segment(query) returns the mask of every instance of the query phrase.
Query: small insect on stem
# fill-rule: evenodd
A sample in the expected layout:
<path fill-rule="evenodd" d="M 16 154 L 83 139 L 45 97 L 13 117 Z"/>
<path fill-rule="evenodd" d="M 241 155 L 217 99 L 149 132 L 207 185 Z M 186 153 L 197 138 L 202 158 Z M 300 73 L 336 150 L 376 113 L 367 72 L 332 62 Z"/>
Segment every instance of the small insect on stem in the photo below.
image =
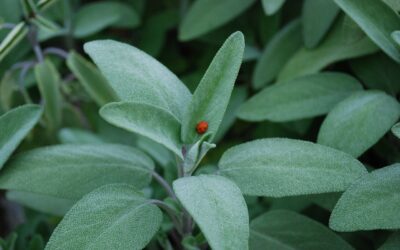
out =
<path fill-rule="evenodd" d="M 208 123 L 205 121 L 201 121 L 197 124 L 196 129 L 197 133 L 200 134 L 204 134 L 208 129 Z"/>

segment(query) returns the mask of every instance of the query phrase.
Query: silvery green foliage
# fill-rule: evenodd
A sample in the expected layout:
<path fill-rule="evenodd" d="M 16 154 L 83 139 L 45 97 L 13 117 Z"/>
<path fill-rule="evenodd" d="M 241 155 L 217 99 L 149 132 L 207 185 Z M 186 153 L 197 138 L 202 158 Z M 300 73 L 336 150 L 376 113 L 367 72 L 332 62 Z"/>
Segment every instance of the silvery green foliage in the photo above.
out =
<path fill-rule="evenodd" d="M 264 0 L 260 1 L 262 2 L 263 9 L 266 15 L 272 15 L 279 11 L 279 10 L 283 5 L 285 2 L 285 0 Z"/>

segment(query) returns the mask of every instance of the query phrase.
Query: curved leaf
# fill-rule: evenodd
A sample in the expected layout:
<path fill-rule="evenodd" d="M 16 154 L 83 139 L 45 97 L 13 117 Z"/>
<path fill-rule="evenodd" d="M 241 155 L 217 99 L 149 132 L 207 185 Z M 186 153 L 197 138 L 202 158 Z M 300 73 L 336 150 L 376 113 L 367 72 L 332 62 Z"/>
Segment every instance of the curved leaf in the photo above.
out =
<path fill-rule="evenodd" d="M 173 114 L 180 120 L 190 101 L 191 95 L 189 91 L 183 83 L 171 72 L 164 66 L 156 60 L 138 49 L 129 45 L 109 40 L 100 40 L 91 42 L 85 44 L 84 48 L 100 69 L 120 99 L 124 101 L 141 102 L 163 108 Z"/>
<path fill-rule="evenodd" d="M 396 123 L 391 129 L 392 133 L 398 138 L 400 139 L 400 123 Z"/>
<path fill-rule="evenodd" d="M 131 186 L 122 184 L 113 184 L 101 187 L 84 196 L 66 215 L 55 230 L 46 246 L 45 250 L 61 249 L 65 250 L 102 249 L 113 249 L 117 250 L 130 249 L 141 250 L 146 246 L 157 232 L 162 222 L 162 213 L 159 208 L 148 201 Z"/>
<path fill-rule="evenodd" d="M 104 140 L 100 137 L 92 132 L 81 129 L 73 128 L 64 128 L 59 131 L 58 136 L 59 141 L 63 144 L 94 144 L 105 143 L 105 140 Z"/>
<path fill-rule="evenodd" d="M 391 8 L 382 1 L 370 0 L 364 0 L 362 4 L 357 0 L 334 0 L 345 13 L 349 15 L 374 42 L 389 56 L 396 61 L 400 63 L 400 50 L 397 44 L 390 37 L 391 32 L 400 29 L 400 18 Z"/>
<path fill-rule="evenodd" d="M 362 89 L 362 87 L 356 79 L 348 75 L 341 73 L 326 72 L 295 78 L 295 79 L 276 84 L 266 88 L 245 102 L 239 110 L 238 116 L 244 120 L 255 121 L 269 120 L 278 122 L 291 121 L 313 117 L 327 113 L 338 103 L 353 93 Z"/>
<path fill-rule="evenodd" d="M 220 173 L 234 181 L 240 188 L 244 194 L 249 195 L 279 197 L 297 195 L 322 193 L 344 191 L 352 182 L 367 172 L 361 163 L 349 155 L 340 151 L 324 146 L 305 141 L 279 138 L 273 138 L 271 139 L 262 139 L 249 142 L 233 147 L 226 151 L 221 158 L 219 163 Z"/>
<path fill-rule="evenodd" d="M 395 165 L 386 167 L 374 171 L 364 176 L 352 185 L 345 191 L 332 212 L 330 220 L 330 227 L 337 231 L 353 231 L 364 230 L 387 229 L 400 229 L 400 219 L 398 211 L 400 206 L 400 164 Z"/>
<path fill-rule="evenodd" d="M 24 105 L 11 110 L 0 117 L 0 170 L 8 159 L 24 138 L 35 125 L 39 120 L 42 113 L 41 107 L 37 105 Z"/>
<path fill-rule="evenodd" d="M 0 45 L 0 61 L 2 61 L 5 56 L 16 46 L 19 44 L 19 43 L 25 36 L 28 32 L 28 28 L 24 21 L 16 25 L 1 42 Z"/>
<path fill-rule="evenodd" d="M 242 61 L 244 49 L 244 35 L 240 32 L 236 32 L 227 39 L 215 56 L 199 84 L 194 93 L 191 101 L 186 110 L 182 123 L 181 138 L 183 142 L 190 144 L 198 140 L 200 136 L 196 131 L 196 126 L 200 121 L 204 121 L 208 122 L 208 128 L 207 132 L 211 134 L 210 142 L 217 132 L 227 108 L 233 87 Z"/>
<path fill-rule="evenodd" d="M 264 11 L 266 15 L 272 15 L 276 13 L 282 7 L 285 2 L 285 0 L 262 0 L 262 4 Z"/>
<path fill-rule="evenodd" d="M 298 213 L 284 210 L 275 210 L 263 214 L 252 220 L 250 226 L 250 249 L 255 250 L 273 249 L 292 250 L 319 250 L 323 249 L 328 250 L 337 250 L 335 249 L 349 250 L 354 249 L 349 244 L 322 224 Z"/>
<path fill-rule="evenodd" d="M 130 183 L 138 188 L 142 188 L 149 184 L 151 179 L 151 173 L 154 167 L 152 160 L 139 150 L 130 147 L 114 144 L 98 144 L 96 145 L 59 145 L 40 148 L 25 152 L 12 159 L 1 172 L 0 179 L 0 188 L 10 190 L 23 191 L 69 199 L 76 200 L 80 198 L 85 194 L 102 185 L 113 183 Z"/>
<path fill-rule="evenodd" d="M 339 103 L 328 115 L 322 124 L 318 136 L 318 143 L 332 147 L 348 153 L 356 157 L 358 157 L 375 144 L 384 134 L 388 132 L 393 125 L 400 117 L 400 107 L 398 102 L 392 97 L 380 91 L 365 91 L 356 93 Z M 379 116 L 379 122 L 376 121 Z"/>
<path fill-rule="evenodd" d="M 180 138 L 180 123 L 172 114 L 165 110 L 148 104 L 128 102 L 119 102 L 117 103 L 111 103 L 104 106 L 100 111 L 100 115 L 108 122 L 118 127 L 140 134 L 153 140 L 163 145 L 172 151 L 178 156 L 182 158 Z"/>
<path fill-rule="evenodd" d="M 179 39 L 183 41 L 191 40 L 207 33 L 223 25 L 233 19 L 239 15 L 251 6 L 256 0 L 221 0 L 217 1 L 209 0 L 196 0 L 186 14 L 179 28 Z"/>
<path fill-rule="evenodd" d="M 201 229 L 212 249 L 216 250 L 231 249 L 239 249 L 244 250 L 248 249 L 249 225 L 249 220 L 248 213 L 245 201 L 238 187 L 233 183 L 224 177 L 212 175 L 202 175 L 198 176 L 186 177 L 174 181 L 173 188 L 179 200 L 185 208 L 192 216 Z"/>
<path fill-rule="evenodd" d="M 400 45 L 400 31 L 395 31 L 391 33 L 391 35 L 394 41 L 399 45 Z"/>

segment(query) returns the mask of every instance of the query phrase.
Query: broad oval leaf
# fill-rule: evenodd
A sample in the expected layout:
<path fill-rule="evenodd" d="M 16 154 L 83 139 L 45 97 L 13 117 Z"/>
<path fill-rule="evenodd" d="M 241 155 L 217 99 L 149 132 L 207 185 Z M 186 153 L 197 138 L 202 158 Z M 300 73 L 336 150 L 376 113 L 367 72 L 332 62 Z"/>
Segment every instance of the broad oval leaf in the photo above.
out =
<path fill-rule="evenodd" d="M 400 107 L 398 102 L 392 97 L 380 91 L 365 91 L 356 93 L 339 103 L 328 115 L 325 119 L 320 128 L 318 136 L 318 143 L 326 145 L 348 153 L 356 157 L 358 157 L 375 144 L 384 134 L 388 132 L 400 116 Z"/>
<path fill-rule="evenodd" d="M 149 138 L 163 145 L 182 158 L 182 154 L 181 150 L 182 146 L 180 140 L 180 122 L 172 114 L 165 110 L 154 106 L 142 103 L 126 102 L 118 102 L 116 103 L 111 103 L 104 106 L 100 111 L 100 115 L 108 122 L 116 126 L 139 134 Z"/>
<path fill-rule="evenodd" d="M 24 191 L 74 200 L 80 199 L 85 194 L 102 185 L 113 183 L 129 183 L 138 188 L 142 188 L 150 183 L 154 164 L 150 158 L 140 151 L 134 148 L 115 144 L 98 144 L 96 145 L 60 145 L 41 148 L 36 149 L 22 153 L 11 160 L 2 171 L 0 178 L 0 188 L 10 190 Z"/>
<path fill-rule="evenodd" d="M 400 229 L 400 223 L 399 211 L 400 203 L 400 164 L 397 164 L 376 170 L 364 176 L 352 185 L 345 191 L 332 212 L 329 225 L 333 229 L 337 231 L 353 231 L 364 230 L 387 229 Z"/>
<path fill-rule="evenodd" d="M 358 0 L 334 0 L 345 13 L 349 15 L 374 42 L 389 56 L 396 61 L 400 63 L 400 48 L 390 37 L 391 32 L 400 29 L 400 18 L 389 6 L 382 1 L 372 0 L 364 0 L 361 5 Z"/>
<path fill-rule="evenodd" d="M 207 33 L 223 25 L 233 19 L 240 14 L 250 7 L 256 0 L 221 0 L 217 1 L 211 0 L 196 0 L 186 14 L 179 27 L 179 39 L 183 41 L 191 40 Z"/>
<path fill-rule="evenodd" d="M 302 13 L 302 17 L 303 37 L 304 43 L 307 48 L 313 48 L 317 46 L 331 27 L 334 21 L 340 10 L 333 0 L 305 0 L 303 6 Z"/>
<path fill-rule="evenodd" d="M 24 138 L 40 119 L 42 112 L 41 106 L 36 105 L 24 105 L 11 110 L 0 117 L 0 170 L 4 164 Z"/>
<path fill-rule="evenodd" d="M 274 80 L 280 71 L 297 50 L 301 47 L 302 43 L 301 32 L 301 24 L 299 20 L 295 20 L 288 24 L 277 33 L 266 46 L 262 54 L 255 67 L 253 74 L 253 80 L 252 84 L 255 89 L 258 89 L 269 83 Z"/>
<path fill-rule="evenodd" d="M 181 138 L 183 142 L 190 144 L 198 140 L 200 136 L 196 131 L 196 126 L 200 121 L 204 121 L 208 122 L 208 128 L 207 132 L 211 134 L 210 142 L 217 132 L 227 108 L 233 87 L 242 61 L 244 49 L 244 35 L 240 32 L 236 32 L 227 39 L 215 56 L 195 91 L 192 99 L 186 110 L 182 123 Z"/>
<path fill-rule="evenodd" d="M 209 175 L 201 175 L 197 176 L 187 177 L 174 181 L 173 188 L 179 200 L 194 219 L 199 226 L 206 238 L 212 249 L 216 250 L 231 249 L 239 249 L 244 250 L 248 249 L 249 225 L 249 220 L 248 213 L 245 201 L 238 187 L 229 180 L 221 176 Z"/>
<path fill-rule="evenodd" d="M 376 46 L 350 18 L 341 16 L 336 22 L 321 44 L 317 48 L 311 49 L 301 48 L 287 63 L 279 74 L 278 76 L 278 80 L 288 80 L 300 76 L 318 72 L 327 66 L 331 64 L 342 60 L 359 57 L 360 56 L 370 54 L 379 50 Z"/>
<path fill-rule="evenodd" d="M 285 0 L 262 0 L 262 3 L 263 9 L 266 15 L 272 15 L 276 13 L 282 7 L 285 2 Z"/>
<path fill-rule="evenodd" d="M 34 69 L 35 76 L 42 98 L 44 102 L 44 115 L 47 120 L 47 124 L 50 130 L 54 131 L 60 126 L 62 119 L 62 102 L 62 98 L 60 90 L 60 75 L 57 70 L 53 63 L 49 60 L 45 60 L 45 61 L 36 65 Z"/>
<path fill-rule="evenodd" d="M 191 99 L 191 94 L 184 84 L 171 72 L 167 68 L 150 56 L 138 49 L 130 45 L 110 40 L 99 40 L 91 42 L 85 44 L 84 48 L 100 69 L 116 93 L 119 98 L 123 101 L 142 102 L 166 109 L 180 120 Z"/>
<path fill-rule="evenodd" d="M 273 249 L 292 250 L 319 250 L 323 249 L 328 250 L 337 250 L 335 249 L 350 250 L 354 248 L 347 243 L 347 242 L 330 230 L 324 225 L 305 216 L 291 211 L 281 210 L 275 210 L 263 214 L 252 220 L 250 226 L 250 249 L 255 250 Z"/>
<path fill-rule="evenodd" d="M 362 87 L 356 79 L 348 75 L 341 73 L 326 72 L 299 77 L 291 80 L 278 83 L 266 88 L 245 102 L 239 110 L 238 116 L 245 120 L 254 121 L 271 120 L 269 121 L 283 122 L 309 118 L 328 113 L 335 105 L 353 93 L 362 89 Z"/>
<path fill-rule="evenodd" d="M 235 182 L 240 188 L 244 194 L 249 195 L 278 197 L 309 194 L 313 194 L 344 191 L 355 180 L 367 172 L 363 165 L 358 161 L 349 155 L 340 151 L 324 146 L 305 141 L 279 138 L 271 138 L 252 141 L 231 148 L 224 153 L 219 162 L 220 174 L 229 178 Z"/>
<path fill-rule="evenodd" d="M 107 103 L 118 100 L 117 99 L 116 95 L 113 90 L 110 86 L 107 81 L 101 74 L 99 70 L 92 64 L 76 52 L 72 52 L 68 54 L 67 64 L 69 68 L 79 80 L 79 81 L 88 93 L 99 106 L 103 106 Z"/>
<path fill-rule="evenodd" d="M 107 142 L 104 139 L 97 135 L 89 131 L 83 130 L 84 129 L 72 128 L 64 128 L 59 131 L 58 136 L 59 141 L 63 144 L 96 144 L 103 143 Z"/>
<path fill-rule="evenodd" d="M 121 250 L 130 249 L 141 250 L 147 245 L 159 229 L 162 221 L 162 213 L 159 208 L 146 199 L 131 186 L 122 184 L 111 184 L 99 188 L 88 194 L 78 201 L 66 215 L 54 231 L 46 246 L 45 250 L 61 249 L 66 250 L 101 249 L 110 249 Z"/>

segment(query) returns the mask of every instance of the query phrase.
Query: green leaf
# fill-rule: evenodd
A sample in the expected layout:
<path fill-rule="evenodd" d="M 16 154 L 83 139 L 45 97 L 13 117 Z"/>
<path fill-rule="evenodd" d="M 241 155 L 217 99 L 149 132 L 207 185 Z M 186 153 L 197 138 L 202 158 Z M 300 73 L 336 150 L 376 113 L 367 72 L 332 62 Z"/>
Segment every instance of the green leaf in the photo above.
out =
<path fill-rule="evenodd" d="M 250 249 L 255 250 L 271 249 L 294 250 L 319 250 L 323 249 L 328 250 L 337 250 L 335 249 L 350 250 L 354 248 L 349 244 L 322 224 L 307 217 L 290 211 L 282 210 L 276 210 L 267 212 L 251 221 L 250 228 Z"/>
<path fill-rule="evenodd" d="M 7 199 L 18 203 L 22 205 L 41 212 L 48 214 L 60 216 L 64 216 L 67 211 L 72 207 L 75 202 L 74 200 L 59 198 L 51 196 L 38 194 L 29 192 L 13 191 L 8 191 L 6 194 Z"/>
<path fill-rule="evenodd" d="M 253 74 L 253 80 L 252 84 L 255 89 L 259 89 L 274 80 L 280 71 L 297 50 L 301 47 L 302 43 L 301 34 L 301 22 L 297 19 L 288 24 L 275 35 L 267 45 L 264 50 L 262 54 L 255 67 Z"/>
<path fill-rule="evenodd" d="M 31 17 L 35 17 L 37 13 L 37 7 L 33 0 L 20 0 L 21 5 L 23 12 L 24 15 L 26 19 L 30 19 Z"/>
<path fill-rule="evenodd" d="M 318 143 L 332 147 L 348 153 L 356 157 L 358 157 L 375 144 L 382 137 L 387 133 L 394 124 L 400 118 L 400 107 L 398 102 L 392 97 L 380 91 L 366 91 L 356 93 L 341 102 L 335 107 L 332 110 L 321 125 L 318 136 Z M 379 122 L 376 121 L 379 117 Z"/>
<path fill-rule="evenodd" d="M 244 194 L 249 195 L 278 197 L 343 191 L 355 180 L 367 172 L 361 163 L 349 155 L 340 151 L 324 146 L 305 141 L 279 138 L 274 138 L 270 139 L 261 139 L 245 143 L 231 148 L 224 153 L 219 162 L 220 174 L 229 178 L 235 182 L 240 188 Z"/>
<path fill-rule="evenodd" d="M 113 89 L 109 85 L 107 81 L 96 67 L 84 58 L 74 51 L 68 54 L 67 64 L 69 68 L 78 79 L 88 93 L 99 106 L 102 106 L 110 102 L 118 100 L 116 96 Z"/>
<path fill-rule="evenodd" d="M 192 99 L 186 110 L 182 123 L 181 137 L 182 141 L 188 144 L 196 142 L 201 136 L 197 134 L 196 125 L 201 121 L 205 121 L 209 124 L 207 132 L 211 134 L 209 141 L 211 141 L 217 132 L 229 102 L 232 90 L 242 61 L 244 49 L 244 38 L 242 32 L 236 32 L 228 38 L 219 50 L 212 61 L 195 91 Z"/>
<path fill-rule="evenodd" d="M 58 136 L 59 141 L 63 144 L 94 144 L 105 143 L 105 140 L 104 140 L 100 137 L 92 132 L 81 129 L 73 128 L 64 128 L 59 131 Z"/>
<path fill-rule="evenodd" d="M 78 38 L 88 37 L 86 36 L 92 35 L 108 27 L 113 26 L 125 28 L 133 28 L 137 26 L 140 22 L 139 16 L 134 9 L 130 6 L 124 3 L 107 1 L 102 1 L 88 4 L 78 10 L 75 19 L 74 27 L 75 26 L 74 32 L 74 36 Z"/>
<path fill-rule="evenodd" d="M 62 118 L 61 116 L 62 104 L 60 89 L 60 76 L 56 68 L 53 63 L 49 60 L 45 60 L 45 61 L 36 65 L 34 69 L 35 76 L 42 98 L 44 102 L 44 115 L 48 122 L 46 125 L 48 125 L 50 130 L 53 131 L 55 130 L 60 126 Z"/>
<path fill-rule="evenodd" d="M 397 164 L 376 170 L 362 177 L 345 191 L 332 212 L 329 225 L 333 230 L 346 232 L 350 231 L 384 229 L 400 229 L 400 219 L 398 211 L 400 204 L 400 165 Z"/>
<path fill-rule="evenodd" d="M 283 5 L 285 2 L 285 0 L 262 0 L 262 3 L 263 9 L 266 15 L 272 15 L 279 11 L 279 10 Z"/>
<path fill-rule="evenodd" d="M 189 91 L 186 87 L 177 77 L 158 61 L 134 47 L 121 43 L 109 40 L 100 40 L 86 43 L 84 47 L 87 54 L 88 53 L 100 69 L 120 99 L 124 101 L 128 101 L 145 103 L 162 108 L 173 114 L 180 120 L 190 101 L 191 95 Z"/>
<path fill-rule="evenodd" d="M 55 230 L 46 246 L 45 250 L 61 249 L 65 250 L 96 249 L 113 249 L 117 250 L 130 249 L 140 250 L 144 248 L 158 231 L 162 221 L 162 213 L 159 208 L 147 200 L 132 187 L 128 185 L 120 184 L 111 184 L 97 189 L 83 197 L 66 215 Z"/>
<path fill-rule="evenodd" d="M 399 45 L 400 45 L 400 31 L 395 31 L 391 33 L 391 35 L 394 41 Z"/>
<path fill-rule="evenodd" d="M 400 29 L 400 18 L 392 9 L 382 1 L 372 0 L 364 0 L 362 4 L 356 0 L 334 0 L 337 5 L 356 22 L 367 35 L 389 56 L 396 61 L 400 63 L 400 50 L 397 44 L 391 39 L 390 34 L 394 31 Z"/>
<path fill-rule="evenodd" d="M 2 61 L 7 54 L 16 46 L 18 45 L 28 32 L 28 30 L 27 26 L 24 22 L 20 22 L 22 23 L 17 24 L 7 35 L 2 41 L 0 44 L 0 61 Z"/>
<path fill-rule="evenodd" d="M 278 122 L 290 121 L 314 117 L 328 113 L 335 105 L 353 93 L 362 89 L 362 87 L 356 79 L 348 75 L 341 73 L 325 72 L 299 77 L 291 80 L 280 82 L 264 89 L 260 92 L 245 102 L 240 108 L 238 113 L 238 117 L 250 121 L 257 121 L 268 120 Z"/>
<path fill-rule="evenodd" d="M 11 110 L 0 117 L 0 169 L 18 146 L 24 138 L 40 119 L 42 112 L 41 107 L 37 105 L 24 105 Z"/>
<path fill-rule="evenodd" d="M 196 0 L 186 14 L 179 27 L 179 39 L 182 41 L 187 41 L 196 38 L 209 32 L 227 23 L 242 13 L 252 5 L 256 0 L 221 0 L 217 1 L 209 0 Z"/>
<path fill-rule="evenodd" d="M 391 131 L 396 137 L 400 139 L 400 123 L 396 123 L 391 129 Z"/>
<path fill-rule="evenodd" d="M 25 152 L 12 159 L 1 172 L 0 179 L 0 188 L 10 190 L 22 191 L 58 197 L 67 199 L 76 200 L 80 198 L 85 194 L 100 186 L 111 183 L 130 183 L 138 188 L 142 188 L 149 184 L 154 166 L 152 160 L 139 150 L 130 147 L 114 144 L 80 145 L 59 145 L 40 148 Z"/>
<path fill-rule="evenodd" d="M 278 76 L 278 80 L 288 80 L 300 76 L 319 72 L 321 70 L 331 64 L 343 60 L 358 57 L 364 55 L 370 54 L 378 50 L 376 46 L 354 23 L 350 18 L 341 16 L 336 22 L 321 44 L 317 48 L 311 49 L 301 48 L 287 63 Z"/>
<path fill-rule="evenodd" d="M 393 234 L 389 236 L 387 240 L 377 249 L 379 250 L 396 250 L 399 248 L 400 244 L 400 232 L 394 232 Z"/>
<path fill-rule="evenodd" d="M 205 236 L 212 249 L 216 250 L 231 249 L 239 249 L 244 250 L 248 249 L 249 225 L 248 213 L 245 201 L 238 187 L 233 183 L 224 177 L 212 175 L 202 175 L 198 176 L 186 177 L 174 181 L 173 188 L 179 200 L 196 222 Z"/>
<path fill-rule="evenodd" d="M 306 0 L 303 5 L 302 14 L 303 39 L 306 48 L 313 48 L 317 46 L 326 34 L 332 25 L 334 21 L 340 10 L 333 0 Z"/>
<path fill-rule="evenodd" d="M 117 103 L 111 103 L 104 106 L 100 111 L 100 115 L 108 122 L 116 126 L 149 138 L 163 145 L 172 151 L 178 156 L 182 158 L 180 138 L 180 122 L 170 113 L 168 111 L 158 107 L 142 103 L 126 102 L 119 102 Z"/>

